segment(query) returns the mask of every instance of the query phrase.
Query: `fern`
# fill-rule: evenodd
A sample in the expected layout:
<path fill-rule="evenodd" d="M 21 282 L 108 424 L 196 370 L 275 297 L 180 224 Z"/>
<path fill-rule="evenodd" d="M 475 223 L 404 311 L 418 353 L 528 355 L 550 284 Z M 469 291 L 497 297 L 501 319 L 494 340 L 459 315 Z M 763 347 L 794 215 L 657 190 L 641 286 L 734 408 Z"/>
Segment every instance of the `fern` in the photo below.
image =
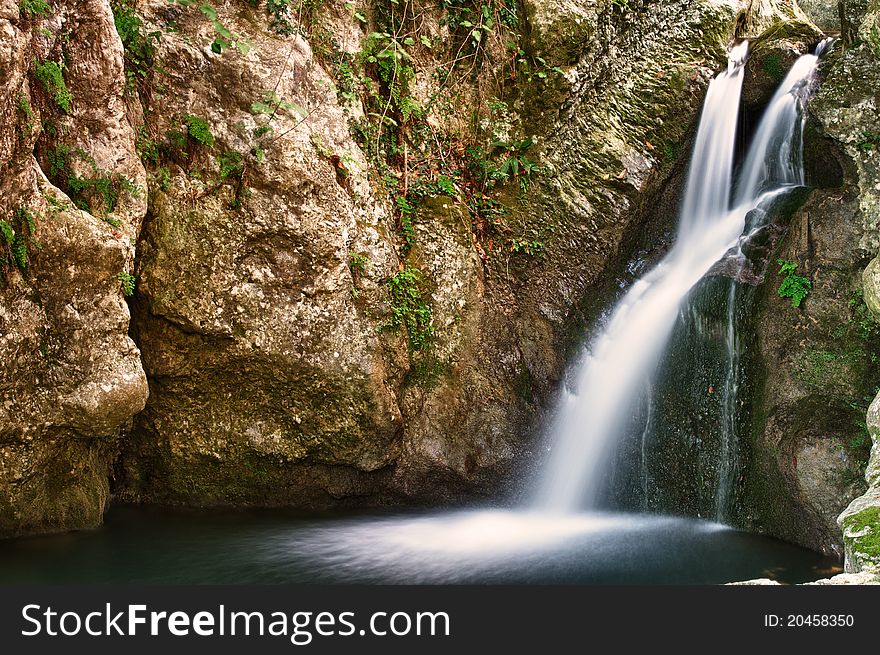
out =
<path fill-rule="evenodd" d="M 214 138 L 207 121 L 197 116 L 189 114 L 184 117 L 183 122 L 187 129 L 187 135 L 197 142 L 207 147 L 212 147 L 214 142 Z"/>
<path fill-rule="evenodd" d="M 780 259 L 776 261 L 780 266 L 779 273 L 784 276 L 777 291 L 778 297 L 791 299 L 791 304 L 793 308 L 799 308 L 802 301 L 808 295 L 812 288 L 812 284 L 808 278 L 794 273 L 798 266 L 793 261 Z"/>

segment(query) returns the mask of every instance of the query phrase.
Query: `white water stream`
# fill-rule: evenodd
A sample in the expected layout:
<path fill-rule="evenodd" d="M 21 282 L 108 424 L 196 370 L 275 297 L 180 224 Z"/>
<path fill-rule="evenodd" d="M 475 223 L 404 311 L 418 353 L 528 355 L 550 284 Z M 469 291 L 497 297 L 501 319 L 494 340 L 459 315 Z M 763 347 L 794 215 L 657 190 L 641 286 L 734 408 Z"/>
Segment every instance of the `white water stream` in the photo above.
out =
<path fill-rule="evenodd" d="M 603 332 L 589 345 L 578 372 L 576 389 L 561 404 L 554 426 L 550 456 L 541 479 L 535 503 L 542 510 L 566 513 L 596 506 L 603 474 L 616 444 L 637 407 L 647 380 L 651 380 L 682 306 L 692 288 L 726 252 L 738 246 L 750 211 L 767 208 L 780 194 L 804 181 L 800 142 L 804 102 L 815 75 L 818 55 L 805 55 L 796 62 L 771 101 L 760 124 L 734 188 L 733 167 L 739 104 L 748 45 L 745 41 L 731 50 L 728 68 L 710 82 L 691 162 L 675 245 L 657 267 L 634 283 L 612 312 Z M 731 453 L 729 445 L 721 450 Z"/>

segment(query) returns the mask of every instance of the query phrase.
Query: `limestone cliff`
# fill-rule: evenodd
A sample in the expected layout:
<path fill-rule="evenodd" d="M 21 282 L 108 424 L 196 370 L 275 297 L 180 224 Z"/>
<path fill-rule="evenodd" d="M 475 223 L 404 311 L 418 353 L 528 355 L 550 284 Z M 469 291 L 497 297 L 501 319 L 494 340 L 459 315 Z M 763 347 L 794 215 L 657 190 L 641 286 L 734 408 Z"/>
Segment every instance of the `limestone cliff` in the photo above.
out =
<path fill-rule="evenodd" d="M 720 61 L 735 25 L 737 3 L 667 3 L 662 7 L 596 2 L 434 6 L 432 2 L 401 9 L 378 1 L 356 16 L 342 2 L 326 2 L 315 13 L 289 14 L 290 34 L 267 12 L 217 6 L 219 20 L 248 49 L 211 50 L 211 27 L 197 14 L 159 2 L 139 6 L 145 33 L 160 32 L 154 67 L 140 91 L 146 137 L 158 150 L 149 208 L 139 246 L 133 327 L 151 384 L 151 398 L 124 444 L 119 489 L 126 497 L 173 503 L 324 505 L 361 497 L 360 503 L 406 498 L 431 500 L 497 491 L 497 482 L 526 453 L 535 424 L 565 365 L 565 345 L 576 322 L 572 310 L 597 281 L 633 219 L 638 198 L 663 178 L 699 105 L 703 86 Z M 202 120 L 212 140 L 198 142 L 191 124 Z"/>

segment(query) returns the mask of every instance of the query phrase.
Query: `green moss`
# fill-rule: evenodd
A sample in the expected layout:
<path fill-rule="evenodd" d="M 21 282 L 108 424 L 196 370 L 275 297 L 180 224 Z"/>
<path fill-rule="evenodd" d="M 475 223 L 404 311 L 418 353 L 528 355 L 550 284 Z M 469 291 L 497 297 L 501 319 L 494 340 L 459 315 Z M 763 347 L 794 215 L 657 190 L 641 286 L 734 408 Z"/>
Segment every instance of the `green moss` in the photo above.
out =
<path fill-rule="evenodd" d="M 856 379 L 866 364 L 867 356 L 862 350 L 828 350 L 817 348 L 809 348 L 802 351 L 796 358 L 796 376 L 804 383 L 819 390 L 825 390 L 836 381 Z"/>
<path fill-rule="evenodd" d="M 430 355 L 427 355 L 414 361 L 404 380 L 404 386 L 417 386 L 427 389 L 436 387 L 444 377 L 450 374 L 452 370 L 451 366 Z"/>
<path fill-rule="evenodd" d="M 873 506 L 865 509 L 858 513 L 844 519 L 843 526 L 846 535 L 859 534 L 861 536 L 846 537 L 852 544 L 853 549 L 865 558 L 872 560 L 880 565 L 880 507 Z"/>
<path fill-rule="evenodd" d="M 764 58 L 762 69 L 770 78 L 777 81 L 781 81 L 785 74 L 785 66 L 784 66 L 780 56 L 776 53 L 771 53 Z"/>

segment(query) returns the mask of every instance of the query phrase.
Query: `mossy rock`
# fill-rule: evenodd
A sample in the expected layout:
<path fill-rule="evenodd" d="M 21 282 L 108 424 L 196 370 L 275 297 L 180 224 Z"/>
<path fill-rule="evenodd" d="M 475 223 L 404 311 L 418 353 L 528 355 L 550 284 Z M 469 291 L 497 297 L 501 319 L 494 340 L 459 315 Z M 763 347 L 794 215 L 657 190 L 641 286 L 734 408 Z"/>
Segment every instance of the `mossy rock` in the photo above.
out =
<path fill-rule="evenodd" d="M 750 43 L 750 53 L 746 68 L 743 89 L 743 101 L 746 106 L 756 107 L 767 103 L 797 59 L 811 50 L 824 36 L 814 25 L 797 21 L 778 21 Z"/>
<path fill-rule="evenodd" d="M 845 515 L 841 521 L 847 553 L 847 568 L 854 570 L 880 570 L 880 505 L 871 505 L 853 514 Z"/>

